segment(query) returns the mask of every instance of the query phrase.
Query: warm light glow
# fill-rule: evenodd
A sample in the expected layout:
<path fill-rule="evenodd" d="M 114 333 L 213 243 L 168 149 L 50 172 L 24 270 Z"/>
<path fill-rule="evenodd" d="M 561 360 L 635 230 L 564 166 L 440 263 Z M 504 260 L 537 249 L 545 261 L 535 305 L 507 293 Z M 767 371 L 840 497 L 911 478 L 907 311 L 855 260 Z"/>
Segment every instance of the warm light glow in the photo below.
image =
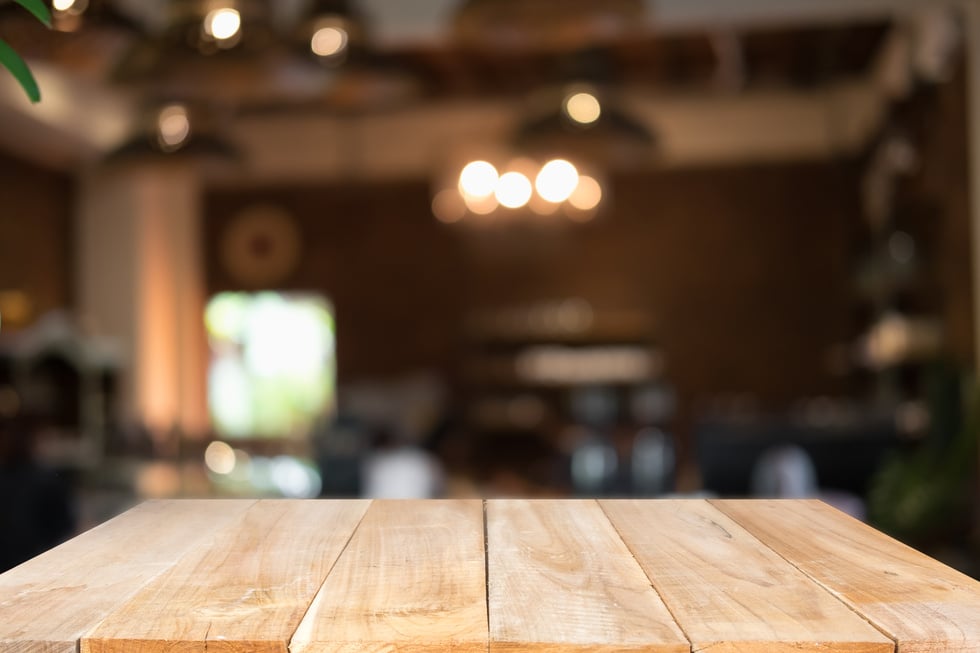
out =
<path fill-rule="evenodd" d="M 571 95 L 566 98 L 564 104 L 564 109 L 567 116 L 572 120 L 580 124 L 590 124 L 596 121 L 600 117 L 601 111 L 601 107 L 597 98 L 589 92 L 579 92 Z"/>
<path fill-rule="evenodd" d="M 465 216 L 466 208 L 464 201 L 456 191 L 452 189 L 444 189 L 435 195 L 432 201 L 432 211 L 435 217 L 440 221 L 444 223 L 449 224 L 457 222 Z"/>
<path fill-rule="evenodd" d="M 461 171 L 458 184 L 459 190 L 465 197 L 482 198 L 493 194 L 498 182 L 498 173 L 495 167 L 487 161 L 478 160 L 470 162 Z"/>
<path fill-rule="evenodd" d="M 159 143 L 166 150 L 175 150 L 186 141 L 190 131 L 190 124 L 186 108 L 180 105 L 170 105 L 160 111 L 157 122 Z"/>
<path fill-rule="evenodd" d="M 340 27 L 334 26 L 326 26 L 316 30 L 311 39 L 311 49 L 317 56 L 326 57 L 337 55 L 347 48 L 348 39 L 348 35 L 347 31 Z"/>
<path fill-rule="evenodd" d="M 29 294 L 20 290 L 12 290 L 8 291 L 0 291 L 0 312 L 4 317 L 3 319 L 11 324 L 17 325 L 18 324 L 23 325 L 30 321 L 34 310 L 34 304 Z"/>
<path fill-rule="evenodd" d="M 642 381 L 656 371 L 658 363 L 656 356 L 639 347 L 630 345 L 614 345 L 577 348 L 553 345 L 538 345 L 526 348 L 518 354 L 516 365 L 518 376 L 524 380 L 548 384 L 583 383 L 622 383 Z"/>
<path fill-rule="evenodd" d="M 70 10 L 75 4 L 75 0 L 53 0 L 52 4 L 52 8 L 56 11 L 60 11 L 65 12 Z"/>
<path fill-rule="evenodd" d="M 561 205 L 556 203 L 549 202 L 545 200 L 538 194 L 533 194 L 528 204 L 531 211 L 540 216 L 550 216 L 556 213 Z"/>
<path fill-rule="evenodd" d="M 509 208 L 518 208 L 527 204 L 531 197 L 532 193 L 532 185 L 528 178 L 523 174 L 511 171 L 506 173 L 500 177 L 496 186 L 495 193 L 496 198 L 502 206 Z"/>
<path fill-rule="evenodd" d="M 472 212 L 478 215 L 488 215 L 497 209 L 499 205 L 497 198 L 492 193 L 484 197 L 476 197 L 468 195 L 463 195 L 463 200 L 467 208 Z"/>
<path fill-rule="evenodd" d="M 238 11 L 229 7 L 225 7 L 209 11 L 204 20 L 204 27 L 205 33 L 217 40 L 226 40 L 235 36 L 239 31 L 241 27 L 241 17 Z"/>
<path fill-rule="evenodd" d="M 218 441 L 212 441 L 206 449 L 204 457 L 206 466 L 214 473 L 224 475 L 229 474 L 234 470 L 236 463 L 236 455 L 234 450 L 231 446 L 224 442 Z"/>
<path fill-rule="evenodd" d="M 535 180 L 535 188 L 540 196 L 547 201 L 554 203 L 559 203 L 569 198 L 577 186 L 579 179 L 578 173 L 574 165 L 564 159 L 556 159 L 548 162 L 542 167 Z"/>
<path fill-rule="evenodd" d="M 573 192 L 568 198 L 569 203 L 574 207 L 581 210 L 586 211 L 593 209 L 598 205 L 602 197 L 602 190 L 600 185 L 596 179 L 586 175 L 581 175 L 578 180 L 578 184 Z"/>

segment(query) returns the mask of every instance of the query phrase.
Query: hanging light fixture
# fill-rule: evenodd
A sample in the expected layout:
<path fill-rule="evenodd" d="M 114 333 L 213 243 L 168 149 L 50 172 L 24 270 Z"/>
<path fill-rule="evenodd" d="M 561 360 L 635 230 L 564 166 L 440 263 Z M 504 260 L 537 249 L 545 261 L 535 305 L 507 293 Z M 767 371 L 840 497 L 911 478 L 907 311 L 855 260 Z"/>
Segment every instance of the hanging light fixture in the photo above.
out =
<path fill-rule="evenodd" d="M 170 160 L 193 161 L 211 166 L 238 165 L 243 159 L 240 150 L 221 135 L 219 126 L 222 121 L 205 107 L 178 101 L 166 101 L 148 105 L 137 128 L 129 138 L 107 154 L 103 161 L 109 164 L 117 163 L 146 162 L 161 163 Z"/>
<path fill-rule="evenodd" d="M 579 82 L 545 90 L 518 127 L 513 138 L 514 146 L 533 152 L 563 152 L 614 167 L 628 163 L 640 163 L 654 159 L 657 152 L 657 139 L 650 127 L 632 116 L 619 104 L 613 96 L 596 85 Z"/>

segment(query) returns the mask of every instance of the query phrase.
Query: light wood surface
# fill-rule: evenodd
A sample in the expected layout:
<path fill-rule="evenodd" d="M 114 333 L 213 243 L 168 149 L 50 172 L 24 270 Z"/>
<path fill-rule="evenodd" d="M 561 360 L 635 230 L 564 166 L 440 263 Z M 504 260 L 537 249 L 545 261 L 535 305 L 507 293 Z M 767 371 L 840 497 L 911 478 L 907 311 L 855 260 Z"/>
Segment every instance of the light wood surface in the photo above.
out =
<path fill-rule="evenodd" d="M 182 555 L 199 543 L 208 533 L 232 523 L 246 511 L 253 501 L 170 501 L 145 503 L 0 576 L 0 653 L 76 653 L 79 638 L 102 621 L 105 616 L 124 604 L 143 587 L 178 561 Z"/>
<path fill-rule="evenodd" d="M 147 503 L 0 576 L 0 653 L 325 653 L 703 653 L 942 653 L 980 653 L 980 584 L 816 501 L 603 500 L 500 500 L 424 501 L 172 501 Z"/>
<path fill-rule="evenodd" d="M 119 609 L 108 615 L 103 623 L 81 640 L 81 653 L 178 653 L 184 651 L 286 653 L 288 642 L 324 579 L 347 543 L 368 506 L 368 502 L 288 501 L 263 500 L 253 504 L 232 526 L 213 530 L 177 563 Z"/>
<path fill-rule="evenodd" d="M 504 500 L 487 503 L 488 598 L 490 626 L 490 651 L 641 651 L 682 653 L 690 650 L 689 643 L 595 501 L 540 501 Z"/>
<path fill-rule="evenodd" d="M 726 500 L 713 502 L 716 507 L 737 521 L 774 550 L 897 641 L 899 653 L 932 653 L 937 651 L 980 652 L 980 583 L 817 501 L 798 502 Z"/>
<path fill-rule="evenodd" d="M 676 500 L 657 501 L 611 500 L 600 504 L 692 643 L 694 652 L 710 648 L 716 653 L 753 650 L 766 651 L 836 651 L 889 653 L 894 643 L 784 560 L 721 512 L 704 501 Z"/>
<path fill-rule="evenodd" d="M 346 550 L 326 580 L 292 640 L 291 653 L 355 652 L 375 651 L 487 653 L 487 623 L 483 507 L 479 500 L 461 501 L 374 501 Z"/>

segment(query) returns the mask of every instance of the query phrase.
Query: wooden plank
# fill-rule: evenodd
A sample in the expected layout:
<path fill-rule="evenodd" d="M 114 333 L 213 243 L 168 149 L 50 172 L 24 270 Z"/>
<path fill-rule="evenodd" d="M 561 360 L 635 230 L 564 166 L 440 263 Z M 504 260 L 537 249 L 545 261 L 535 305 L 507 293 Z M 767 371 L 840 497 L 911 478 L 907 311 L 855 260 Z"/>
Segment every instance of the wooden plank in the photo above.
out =
<path fill-rule="evenodd" d="M 320 586 L 353 533 L 370 502 L 366 501 L 312 501 L 262 500 L 250 507 L 236 524 L 215 533 L 118 610 L 109 615 L 101 625 L 81 640 L 81 653 L 134 653 L 207 651 L 211 653 L 248 651 L 286 653 L 288 642 Z"/>
<path fill-rule="evenodd" d="M 483 513 L 480 500 L 374 501 L 372 505 L 343 555 L 327 578 L 292 641 L 290 649 L 293 653 L 387 651 L 414 653 L 452 651 L 462 653 L 487 653 L 487 627 Z"/>
<path fill-rule="evenodd" d="M 15 568 L 0 576 L 0 653 L 76 653 L 80 637 L 95 626 L 110 612 L 122 605 L 153 579 L 168 569 L 208 534 L 239 518 L 254 501 L 156 501 L 143 504 Z"/>
<path fill-rule="evenodd" d="M 717 653 L 755 651 L 780 652 L 833 651 L 888 653 L 894 650 L 894 643 L 709 503 L 701 500 L 668 500 L 662 501 L 610 500 L 600 504 L 690 640 L 694 653 L 710 648 Z"/>
<path fill-rule="evenodd" d="M 894 639 L 901 653 L 980 652 L 980 583 L 856 520 L 818 501 L 716 501 L 714 505 Z"/>
<path fill-rule="evenodd" d="M 690 645 L 645 575 L 595 501 L 528 500 L 495 500 L 486 502 L 490 651 L 556 652 L 561 651 L 592 652 L 637 651 L 689 653 Z"/>

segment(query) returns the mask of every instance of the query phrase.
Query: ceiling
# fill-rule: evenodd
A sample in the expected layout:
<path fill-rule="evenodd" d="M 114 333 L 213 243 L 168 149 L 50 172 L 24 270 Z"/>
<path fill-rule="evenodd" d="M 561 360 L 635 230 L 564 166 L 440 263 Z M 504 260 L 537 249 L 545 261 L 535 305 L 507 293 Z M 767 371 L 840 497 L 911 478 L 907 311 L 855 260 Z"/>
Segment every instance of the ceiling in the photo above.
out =
<path fill-rule="evenodd" d="M 171 36 L 173 10 L 191 0 L 91 0 L 90 12 L 75 32 L 47 31 L 14 5 L 0 6 L 0 35 L 31 61 L 45 97 L 40 105 L 28 106 L 10 80 L 0 79 L 0 144 L 52 166 L 71 167 L 96 161 L 134 137 L 148 111 L 173 100 L 189 103 L 198 129 L 234 144 L 248 163 L 223 178 L 249 181 L 312 178 L 342 174 L 416 176 L 470 148 L 509 139 L 535 102 L 548 102 L 567 84 L 588 82 L 658 138 L 656 163 L 668 165 L 743 159 L 833 155 L 858 146 L 873 128 L 903 75 L 914 74 L 916 47 L 945 40 L 934 35 L 952 24 L 951 3 L 920 0 L 564 0 L 362 0 L 350 3 L 351 13 L 362 18 L 366 37 L 341 66 L 320 66 L 295 37 L 312 10 L 311 0 L 239 0 L 243 16 L 242 41 L 237 47 L 205 56 Z"/>

